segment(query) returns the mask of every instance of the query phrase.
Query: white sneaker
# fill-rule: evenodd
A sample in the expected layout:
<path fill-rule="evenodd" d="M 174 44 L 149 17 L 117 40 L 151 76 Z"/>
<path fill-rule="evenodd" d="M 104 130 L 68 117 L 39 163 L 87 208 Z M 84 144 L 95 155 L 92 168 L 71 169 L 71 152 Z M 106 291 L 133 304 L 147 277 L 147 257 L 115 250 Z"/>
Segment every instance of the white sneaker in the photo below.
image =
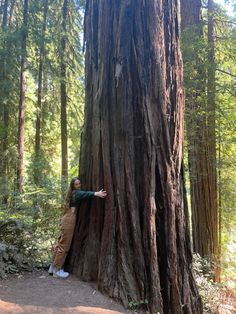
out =
<path fill-rule="evenodd" d="M 48 270 L 49 275 L 53 275 L 54 268 L 53 264 L 50 264 L 50 266 Z"/>
<path fill-rule="evenodd" d="M 69 275 L 69 273 L 64 271 L 63 269 L 58 269 L 54 267 L 53 273 L 53 277 L 60 278 L 67 278 Z"/>

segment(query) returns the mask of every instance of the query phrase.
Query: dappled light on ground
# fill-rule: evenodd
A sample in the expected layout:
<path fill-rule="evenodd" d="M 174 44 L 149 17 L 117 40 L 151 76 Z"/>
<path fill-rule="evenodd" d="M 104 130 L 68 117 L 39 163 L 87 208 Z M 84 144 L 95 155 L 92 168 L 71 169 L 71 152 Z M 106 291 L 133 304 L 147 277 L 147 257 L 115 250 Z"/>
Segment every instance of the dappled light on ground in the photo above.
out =
<path fill-rule="evenodd" d="M 103 314 L 120 314 L 128 312 L 122 306 L 110 298 L 101 294 L 100 292 L 96 290 L 96 283 L 88 283 L 78 280 L 76 276 L 71 276 L 66 280 L 54 278 L 48 275 L 46 271 L 27 273 L 20 275 L 10 275 L 7 279 L 0 281 L 0 314 L 56 314 Z"/>

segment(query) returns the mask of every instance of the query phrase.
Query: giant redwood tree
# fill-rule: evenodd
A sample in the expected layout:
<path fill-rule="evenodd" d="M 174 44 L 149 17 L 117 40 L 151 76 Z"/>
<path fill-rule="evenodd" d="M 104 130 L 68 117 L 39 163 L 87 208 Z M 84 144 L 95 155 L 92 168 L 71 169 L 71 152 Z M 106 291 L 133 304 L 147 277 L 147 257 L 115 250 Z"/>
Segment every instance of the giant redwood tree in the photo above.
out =
<path fill-rule="evenodd" d="M 179 9 L 177 0 L 154 1 L 134 0 L 121 1 L 113 0 L 88 0 L 86 4 L 85 21 L 86 63 L 86 95 L 85 124 L 82 139 L 80 173 L 83 189 L 95 190 L 104 187 L 109 194 L 105 200 L 84 201 L 79 208 L 76 228 L 72 245 L 66 264 L 67 268 L 84 280 L 95 280 L 98 284 L 98 289 L 112 297 L 120 300 L 127 306 L 129 301 L 139 301 L 147 299 L 149 313 L 202 313 L 201 303 L 190 268 L 191 260 L 190 242 L 183 174 L 183 126 L 184 100 L 182 86 L 182 65 L 179 47 Z"/>

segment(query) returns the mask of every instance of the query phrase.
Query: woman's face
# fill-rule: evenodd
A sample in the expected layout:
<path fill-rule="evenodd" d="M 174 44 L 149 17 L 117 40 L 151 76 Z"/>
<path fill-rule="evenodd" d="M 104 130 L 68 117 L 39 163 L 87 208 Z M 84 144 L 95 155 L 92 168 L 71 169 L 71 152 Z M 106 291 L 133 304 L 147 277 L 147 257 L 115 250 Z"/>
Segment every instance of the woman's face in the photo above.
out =
<path fill-rule="evenodd" d="M 74 183 L 74 189 L 76 189 L 76 190 L 81 188 L 81 183 L 79 179 L 76 179 Z"/>

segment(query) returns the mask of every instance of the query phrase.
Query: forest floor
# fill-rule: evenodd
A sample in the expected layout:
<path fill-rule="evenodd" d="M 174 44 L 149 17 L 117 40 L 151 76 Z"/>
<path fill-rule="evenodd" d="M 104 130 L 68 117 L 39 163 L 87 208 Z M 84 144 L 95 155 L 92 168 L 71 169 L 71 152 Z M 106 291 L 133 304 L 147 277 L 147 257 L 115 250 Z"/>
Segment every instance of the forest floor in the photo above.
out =
<path fill-rule="evenodd" d="M 43 270 L 41 271 L 36 271 L 19 275 L 8 275 L 7 278 L 0 281 L 0 314 L 83 314 L 116 314 L 127 313 L 123 306 L 96 290 L 96 283 L 89 283 L 78 280 L 75 276 L 70 276 L 66 279 L 60 279 L 49 276 L 47 272 Z"/>
<path fill-rule="evenodd" d="M 39 270 L 41 271 L 27 272 L 20 274 L 13 274 L 0 281 L 0 314 L 113 314 L 136 313 L 146 313 L 142 311 L 128 311 L 120 304 L 108 297 L 100 293 L 96 288 L 96 283 L 90 283 L 81 281 L 73 275 L 66 279 L 60 279 L 49 276 L 46 270 Z M 222 304 L 218 310 L 218 314 L 236 314 L 236 298 L 232 295 Z"/>

